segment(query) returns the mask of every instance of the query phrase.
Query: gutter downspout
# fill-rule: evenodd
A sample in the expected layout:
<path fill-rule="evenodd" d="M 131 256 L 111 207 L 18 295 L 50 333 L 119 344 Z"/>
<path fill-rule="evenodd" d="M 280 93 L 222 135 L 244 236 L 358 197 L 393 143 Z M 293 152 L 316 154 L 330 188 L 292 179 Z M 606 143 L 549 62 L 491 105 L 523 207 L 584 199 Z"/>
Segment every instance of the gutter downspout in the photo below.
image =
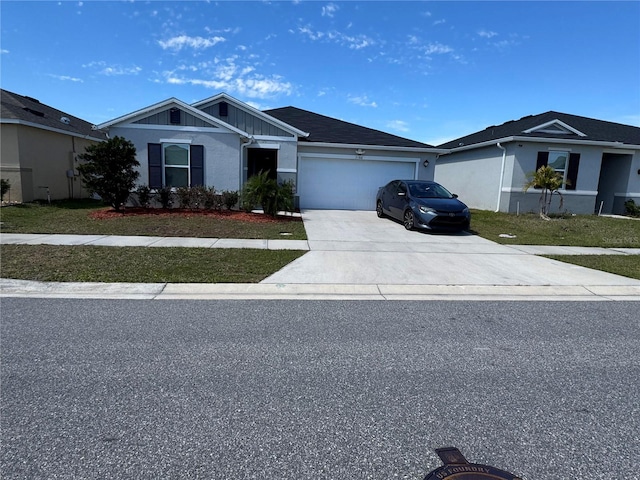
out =
<path fill-rule="evenodd" d="M 253 136 L 249 136 L 247 142 L 241 144 L 240 152 L 239 171 L 239 188 L 240 192 L 242 190 L 243 170 L 243 164 L 245 148 L 252 144 L 255 140 Z"/>
<path fill-rule="evenodd" d="M 504 174 L 506 163 L 506 147 L 503 147 L 499 142 L 495 145 L 503 151 L 502 156 L 502 160 L 500 176 L 498 196 L 497 199 L 497 206 L 495 212 L 500 212 L 500 205 L 501 201 L 503 184 L 504 180 Z"/>

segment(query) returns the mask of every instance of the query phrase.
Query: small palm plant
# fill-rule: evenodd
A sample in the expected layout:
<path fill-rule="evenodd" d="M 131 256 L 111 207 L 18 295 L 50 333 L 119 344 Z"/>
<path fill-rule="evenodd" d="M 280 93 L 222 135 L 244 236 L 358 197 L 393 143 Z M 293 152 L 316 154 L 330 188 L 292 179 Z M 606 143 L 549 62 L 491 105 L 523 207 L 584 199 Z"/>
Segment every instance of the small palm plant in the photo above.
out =
<path fill-rule="evenodd" d="M 563 208 L 563 199 L 562 195 L 559 191 L 563 184 L 563 178 L 552 166 L 544 165 L 534 172 L 527 174 L 528 181 L 523 188 L 525 192 L 530 188 L 538 188 L 542 189 L 539 201 L 541 218 L 549 221 L 549 214 L 554 193 L 558 195 L 560 199 L 559 209 Z"/>
<path fill-rule="evenodd" d="M 279 211 L 293 211 L 293 185 L 289 182 L 279 185 L 276 179 L 269 178 L 269 171 L 262 171 L 247 180 L 242 193 L 243 202 L 246 208 L 253 207 L 257 205 L 261 205 L 265 214 L 276 217 Z"/>

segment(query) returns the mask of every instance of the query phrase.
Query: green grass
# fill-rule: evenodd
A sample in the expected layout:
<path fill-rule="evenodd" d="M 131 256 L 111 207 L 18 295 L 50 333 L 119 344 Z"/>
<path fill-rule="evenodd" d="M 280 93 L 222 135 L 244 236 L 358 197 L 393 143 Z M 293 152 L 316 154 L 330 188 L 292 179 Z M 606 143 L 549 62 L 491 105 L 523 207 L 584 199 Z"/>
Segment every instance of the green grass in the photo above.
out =
<path fill-rule="evenodd" d="M 579 246 L 617 248 L 640 248 L 640 220 L 604 217 L 593 215 L 581 215 L 556 217 L 549 220 L 543 220 L 539 215 L 530 213 L 520 215 L 472 210 L 472 230 L 482 237 L 502 244 Z M 515 235 L 515 238 L 502 238 L 500 234 Z"/>
<path fill-rule="evenodd" d="M 193 283 L 257 283 L 305 253 L 301 251 L 280 250 L 232 249 L 124 247 L 24 245 L 0 245 L 2 277 L 7 278 L 41 281 L 74 282 Z"/>
<path fill-rule="evenodd" d="M 222 215 L 202 217 L 198 215 L 187 216 L 183 215 L 150 215 L 140 216 L 123 214 L 115 218 L 95 219 L 90 217 L 91 213 L 105 208 L 102 203 L 89 200 L 55 202 L 51 205 L 32 203 L 0 208 L 1 232 L 6 233 L 80 234 L 162 236 L 177 237 L 222 238 L 273 239 L 307 239 L 302 221 L 298 218 L 289 217 L 266 223 L 241 221 L 233 216 Z M 160 209 L 150 211 L 158 214 L 164 212 Z"/>
<path fill-rule="evenodd" d="M 138 282 L 252 283 L 258 282 L 305 253 L 298 251 L 280 251 L 241 249 L 163 248 L 75 246 L 53 246 L 1 245 L 1 275 L 6 278 L 52 281 Z M 209 217 L 175 215 L 123 216 L 98 220 L 91 218 L 90 213 L 105 208 L 100 202 L 83 200 L 56 202 L 52 205 L 28 204 L 0 208 L 1 231 L 5 233 L 43 233 L 177 236 L 222 238 L 291 239 L 306 239 L 303 223 L 298 220 L 285 219 L 268 223 L 250 222 L 223 216 Z M 472 228 L 479 236 L 504 244 L 556 245 L 625 248 L 640 248 L 640 221 L 585 215 L 559 217 L 546 221 L 535 214 L 516 215 L 475 210 L 472 214 Z M 603 256 L 548 256 L 554 259 L 633 278 L 640 279 L 640 255 L 607 255 Z M 514 234 L 516 238 L 502 238 L 499 234 Z M 291 234 L 283 237 L 283 231 Z"/>
<path fill-rule="evenodd" d="M 640 255 L 553 255 L 545 255 L 545 257 L 593 269 L 607 272 L 636 279 L 640 279 Z"/>

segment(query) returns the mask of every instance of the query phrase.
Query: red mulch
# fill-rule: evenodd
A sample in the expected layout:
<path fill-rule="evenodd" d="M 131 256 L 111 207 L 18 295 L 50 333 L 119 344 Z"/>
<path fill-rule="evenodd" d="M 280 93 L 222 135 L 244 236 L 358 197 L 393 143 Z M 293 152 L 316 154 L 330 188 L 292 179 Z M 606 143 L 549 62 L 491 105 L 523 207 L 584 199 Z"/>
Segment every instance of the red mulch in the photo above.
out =
<path fill-rule="evenodd" d="M 181 216 L 187 218 L 205 217 L 209 218 L 228 219 L 245 222 L 260 223 L 271 223 L 283 221 L 300 221 L 301 217 L 287 216 L 283 216 L 273 217 L 258 213 L 250 213 L 242 211 L 228 210 L 221 211 L 207 210 L 196 210 L 172 208 L 170 209 L 133 207 L 124 209 L 123 212 L 117 212 L 112 208 L 109 207 L 95 211 L 90 214 L 90 218 L 101 220 L 116 218 L 136 216 L 153 217 L 172 217 Z"/>

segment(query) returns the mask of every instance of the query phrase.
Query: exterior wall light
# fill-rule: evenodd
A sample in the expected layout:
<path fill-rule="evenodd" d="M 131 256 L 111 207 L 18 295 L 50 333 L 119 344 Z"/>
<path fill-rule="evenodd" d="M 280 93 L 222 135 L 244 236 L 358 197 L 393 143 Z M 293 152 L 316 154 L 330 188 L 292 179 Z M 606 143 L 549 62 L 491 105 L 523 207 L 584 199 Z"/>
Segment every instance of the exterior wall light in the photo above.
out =
<path fill-rule="evenodd" d="M 429 160 L 427 159 L 425 159 L 423 163 L 423 165 L 425 168 L 429 166 Z"/>

